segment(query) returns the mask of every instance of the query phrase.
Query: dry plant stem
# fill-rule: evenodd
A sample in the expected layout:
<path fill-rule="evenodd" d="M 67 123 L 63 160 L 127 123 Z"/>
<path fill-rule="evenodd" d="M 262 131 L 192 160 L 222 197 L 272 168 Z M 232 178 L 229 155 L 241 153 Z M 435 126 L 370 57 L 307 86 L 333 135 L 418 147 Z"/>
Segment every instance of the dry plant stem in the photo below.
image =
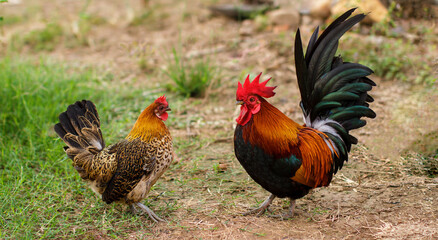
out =
<path fill-rule="evenodd" d="M 251 210 L 247 212 L 243 213 L 243 215 L 247 215 L 255 213 L 257 213 L 256 216 L 259 216 L 263 214 L 269 207 L 269 206 L 275 198 L 276 196 L 272 194 L 259 206 L 260 207 Z"/>
<path fill-rule="evenodd" d="M 286 219 L 293 217 L 294 213 L 294 211 L 296 204 L 295 200 L 291 199 L 290 200 L 290 204 L 288 212 L 284 213 L 286 214 L 271 215 L 271 217 L 275 218 L 279 218 L 283 220 Z"/>
<path fill-rule="evenodd" d="M 131 210 L 133 213 L 137 213 L 139 211 L 136 208 L 137 205 L 143 212 L 147 213 L 152 220 L 157 223 L 160 222 L 165 222 L 165 220 L 161 218 L 157 215 L 150 209 L 146 206 L 139 202 L 135 203 L 134 202 L 131 206 Z"/>

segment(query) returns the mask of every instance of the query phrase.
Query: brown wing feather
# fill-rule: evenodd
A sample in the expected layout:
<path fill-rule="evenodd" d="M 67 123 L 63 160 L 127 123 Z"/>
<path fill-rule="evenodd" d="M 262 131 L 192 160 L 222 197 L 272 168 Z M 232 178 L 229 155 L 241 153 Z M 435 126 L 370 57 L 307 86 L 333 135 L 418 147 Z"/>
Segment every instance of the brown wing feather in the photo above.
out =
<path fill-rule="evenodd" d="M 156 159 L 155 154 L 156 149 L 152 148 L 149 144 L 141 141 L 141 139 L 136 139 L 132 141 L 125 140 L 119 143 L 118 144 L 116 150 L 117 168 L 112 178 L 109 182 L 102 196 L 103 200 L 107 203 L 120 200 L 133 190 L 144 175 L 150 174 L 154 167 Z"/>

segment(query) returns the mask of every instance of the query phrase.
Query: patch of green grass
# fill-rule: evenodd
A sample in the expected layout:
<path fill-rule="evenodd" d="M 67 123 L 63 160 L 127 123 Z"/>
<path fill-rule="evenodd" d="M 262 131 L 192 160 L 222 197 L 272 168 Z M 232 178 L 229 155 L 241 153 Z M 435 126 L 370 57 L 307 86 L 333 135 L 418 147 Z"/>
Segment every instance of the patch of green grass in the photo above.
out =
<path fill-rule="evenodd" d="M 3 16 L 0 16 L 0 23 L 4 24 L 3 20 L 4 20 Z M 4 2 L 7 2 L 7 0 L 0 0 L 0 4 Z"/>
<path fill-rule="evenodd" d="M 72 32 L 66 34 L 65 43 L 66 47 L 72 48 L 77 47 L 90 46 L 89 34 L 94 26 L 102 25 L 106 23 L 106 20 L 103 18 L 85 13 L 79 13 L 79 17 L 76 21 L 72 22 Z"/>
<path fill-rule="evenodd" d="M 162 29 L 166 27 L 165 21 L 169 18 L 169 14 L 163 11 L 160 10 L 164 8 L 165 8 L 160 2 L 156 2 L 151 6 L 147 8 L 145 8 L 143 12 L 136 16 L 134 18 L 130 23 L 129 25 L 133 27 L 141 26 L 142 28 L 146 28 L 149 30 L 158 30 Z"/>
<path fill-rule="evenodd" d="M 82 9 L 78 15 L 78 19 L 72 22 L 72 34 L 67 34 L 66 46 L 71 48 L 79 46 L 88 46 L 90 45 L 88 36 L 93 27 L 102 25 L 107 23 L 106 19 L 102 17 L 88 13 L 87 10 L 92 0 L 85 1 Z"/>
<path fill-rule="evenodd" d="M 410 153 L 403 157 L 404 160 L 403 163 L 405 166 L 406 171 L 410 173 L 415 175 L 426 176 L 433 178 L 438 176 L 438 148 L 435 153 L 430 155 L 426 155 L 419 153 Z"/>
<path fill-rule="evenodd" d="M 406 161 L 406 165 L 408 166 L 409 172 L 419 175 L 424 175 L 432 177 L 438 176 L 438 129 L 421 136 L 421 137 L 413 142 L 404 152 Z"/>
<path fill-rule="evenodd" d="M 2 16 L 1 18 L 0 16 L 1 25 L 12 25 L 20 22 L 24 19 L 22 17 L 18 16 Z"/>
<path fill-rule="evenodd" d="M 63 30 L 62 27 L 58 24 L 54 23 L 50 23 L 46 25 L 46 27 L 40 30 L 35 30 L 26 35 L 23 40 L 26 45 L 30 46 L 33 50 L 38 51 L 43 50 L 47 50 L 49 51 L 54 49 L 56 45 L 60 40 L 60 38 L 63 34 Z"/>
<path fill-rule="evenodd" d="M 339 52 L 345 61 L 354 62 L 358 62 L 371 68 L 376 75 L 388 80 L 398 80 L 411 83 L 432 84 L 436 81 L 436 77 L 429 64 L 433 59 L 428 59 L 423 55 L 416 53 L 415 45 L 411 43 L 407 42 L 402 39 L 383 39 L 383 41 L 378 43 L 374 43 L 370 41 L 358 41 L 358 39 L 346 36 L 342 41 L 345 47 L 340 47 Z"/>
<path fill-rule="evenodd" d="M 438 155 L 438 129 L 434 130 L 436 131 L 427 132 L 429 133 L 422 135 L 420 139 L 415 140 L 408 148 L 408 150 L 413 150 L 411 151 L 422 153 L 423 155 L 432 157 L 433 156 Z"/>
<path fill-rule="evenodd" d="M 31 50 L 36 52 L 39 51 L 52 51 L 61 40 L 61 38 L 64 34 L 64 31 L 60 25 L 56 23 L 49 23 L 42 29 L 34 30 L 24 35 L 18 34 L 13 35 L 11 38 L 9 48 L 10 46 L 10 50 L 16 51 L 20 51 L 24 46 L 28 46 Z"/>
<path fill-rule="evenodd" d="M 137 26 L 142 25 L 149 22 L 153 21 L 154 14 L 153 9 L 147 9 L 142 13 L 134 18 L 132 22 L 129 24 L 132 26 Z"/>
<path fill-rule="evenodd" d="M 107 145 L 125 136 L 128 130 L 127 125 L 132 124 L 141 110 L 154 100 L 147 94 L 142 95 L 141 91 L 121 86 L 112 87 L 111 75 L 101 75 L 90 69 L 73 69 L 57 64 L 52 64 L 42 60 L 37 63 L 4 57 L 0 62 L 0 96 L 0 185 L 0 239 L 59 238 L 93 238 L 97 235 L 103 235 L 123 238 L 127 232 L 118 230 L 129 222 L 129 226 L 147 229 L 150 223 L 142 217 L 130 214 L 120 208 L 120 204 L 105 205 L 82 181 L 72 167 L 62 148 L 64 144 L 56 135 L 53 130 L 58 114 L 64 111 L 68 105 L 78 100 L 89 99 L 94 101 L 99 111 L 102 122 L 102 129 Z"/>
<path fill-rule="evenodd" d="M 207 89 L 217 87 L 220 83 L 218 73 L 218 69 L 207 59 L 202 59 L 195 62 L 184 59 L 174 48 L 172 52 L 173 58 L 164 73 L 172 80 L 172 84 L 167 84 L 166 88 L 170 91 L 174 92 L 186 97 L 201 97 L 205 96 Z"/>
<path fill-rule="evenodd" d="M 133 43 L 125 44 L 120 44 L 121 47 L 132 57 L 137 61 L 138 66 L 142 72 L 147 73 L 151 73 L 155 72 L 156 68 L 154 57 L 154 53 L 155 49 L 151 48 L 147 43 L 143 42 L 131 42 Z"/>
<path fill-rule="evenodd" d="M 394 31 L 390 30 L 396 26 L 396 24 L 393 17 L 397 15 L 396 11 L 396 3 L 392 1 L 388 7 L 388 13 L 385 18 L 381 21 L 373 24 L 371 28 L 371 32 L 370 33 L 374 35 L 381 35 L 391 37 L 396 37 L 396 35 Z"/>

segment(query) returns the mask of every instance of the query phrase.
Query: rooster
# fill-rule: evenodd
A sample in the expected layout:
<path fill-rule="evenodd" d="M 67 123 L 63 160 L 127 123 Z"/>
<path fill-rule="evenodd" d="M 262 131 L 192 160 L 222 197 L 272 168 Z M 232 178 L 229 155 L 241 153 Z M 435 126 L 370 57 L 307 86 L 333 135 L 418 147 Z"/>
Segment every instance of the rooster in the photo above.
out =
<path fill-rule="evenodd" d="M 131 206 L 132 212 L 138 212 L 137 207 L 147 214 L 154 222 L 165 221 L 140 202 L 146 197 L 151 188 L 170 165 L 173 159 L 172 148 L 172 139 L 168 129 L 164 123 L 168 117 L 169 105 L 164 96 L 160 96 L 141 113 L 132 129 L 126 138 L 105 148 L 105 143 L 101 133 L 99 116 L 95 106 L 91 101 L 83 100 L 69 106 L 66 112 L 59 114 L 59 121 L 54 128 L 56 132 L 66 145 L 64 149 L 68 157 L 73 160 L 73 165 L 82 179 L 86 181 L 94 192 L 101 196 L 103 201 L 109 204 L 116 201 L 123 202 Z"/>
<path fill-rule="evenodd" d="M 300 105 L 303 112 L 305 125 L 301 125 L 290 119 L 265 99 L 275 95 L 274 87 L 265 86 L 270 79 L 260 83 L 260 73 L 251 83 L 248 76 L 243 85 L 239 81 L 236 95 L 237 103 L 241 105 L 234 136 L 234 144 L 235 154 L 238 160 L 254 181 L 272 194 L 261 205 L 245 214 L 256 213 L 261 216 L 276 197 L 291 199 L 288 214 L 275 216 L 285 218 L 293 216 L 295 200 L 307 195 L 311 189 L 329 185 L 334 174 L 342 167 L 344 162 L 348 160 L 348 155 L 352 144 L 357 144 L 358 140 L 350 134 L 350 130 L 356 129 L 364 126 L 367 122 L 361 117 L 376 118 L 375 112 L 368 107 L 373 98 L 367 94 L 376 84 L 366 77 L 374 72 L 367 67 L 356 63 L 343 62 L 342 58 L 335 55 L 340 37 L 353 26 L 362 20 L 366 15 L 360 14 L 347 19 L 355 9 L 351 9 L 338 18 L 318 37 L 319 28 L 313 32 L 304 57 L 299 28 L 296 34 L 295 45 L 295 63 L 299 89 L 301 94 L 301 100 Z"/>

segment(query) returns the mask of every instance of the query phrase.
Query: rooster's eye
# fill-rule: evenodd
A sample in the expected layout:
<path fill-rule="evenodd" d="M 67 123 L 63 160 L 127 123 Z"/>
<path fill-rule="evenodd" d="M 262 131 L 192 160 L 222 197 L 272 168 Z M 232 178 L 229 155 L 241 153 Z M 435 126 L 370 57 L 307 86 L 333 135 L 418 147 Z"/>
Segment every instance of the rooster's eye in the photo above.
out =
<path fill-rule="evenodd" d="M 255 100 L 254 96 L 253 98 L 252 96 L 249 100 L 250 102 L 254 102 Z"/>

